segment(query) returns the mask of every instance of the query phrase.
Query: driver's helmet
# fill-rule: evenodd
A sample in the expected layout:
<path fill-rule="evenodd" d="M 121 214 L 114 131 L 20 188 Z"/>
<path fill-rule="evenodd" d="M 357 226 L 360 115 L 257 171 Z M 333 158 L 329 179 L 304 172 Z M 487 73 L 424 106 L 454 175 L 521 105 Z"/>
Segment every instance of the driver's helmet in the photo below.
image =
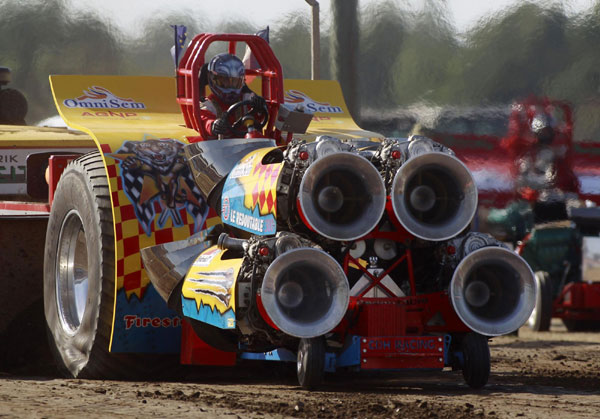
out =
<path fill-rule="evenodd" d="M 245 69 L 242 61 L 234 55 L 226 53 L 221 53 L 212 58 L 208 65 L 208 83 L 211 90 L 218 97 L 226 104 L 231 104 L 240 100 L 242 96 L 242 88 L 244 84 L 245 76 Z"/>
<path fill-rule="evenodd" d="M 540 144 L 548 145 L 553 142 L 554 134 L 554 130 L 552 122 L 551 117 L 545 113 L 537 113 L 532 119 L 531 126 L 531 130 L 538 140 Z"/>

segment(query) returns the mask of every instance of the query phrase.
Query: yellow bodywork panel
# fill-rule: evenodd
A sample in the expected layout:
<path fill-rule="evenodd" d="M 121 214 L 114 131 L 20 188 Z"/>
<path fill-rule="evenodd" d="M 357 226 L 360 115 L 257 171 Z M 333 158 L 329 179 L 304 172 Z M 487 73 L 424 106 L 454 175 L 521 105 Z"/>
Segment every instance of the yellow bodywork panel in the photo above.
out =
<path fill-rule="evenodd" d="M 354 121 L 345 103 L 342 91 L 338 82 L 330 80 L 299 80 L 291 79 L 284 81 L 284 99 L 286 104 L 303 106 L 305 111 L 314 113 L 312 121 L 303 137 L 309 140 L 321 135 L 327 135 L 340 138 L 382 138 L 380 134 L 361 129 Z"/>
<path fill-rule="evenodd" d="M 79 76 L 51 76 L 50 81 L 56 104 L 60 114 L 69 126 L 88 132 L 98 133 L 133 132 L 156 130 L 155 135 L 168 135 L 172 137 L 188 135 L 197 135 L 195 131 L 185 128 L 179 106 L 176 101 L 174 78 L 163 77 L 117 76 Z"/>
<path fill-rule="evenodd" d="M 85 147 L 95 147 L 92 138 L 88 135 L 79 131 L 69 130 L 65 128 L 58 128 L 10 125 L 0 125 L 0 148 L 19 148 L 23 147 L 36 148 L 40 148 Z"/>
<path fill-rule="evenodd" d="M 115 282 L 116 292 L 111 350 L 119 352 L 139 351 L 145 344 L 142 339 L 153 340 L 152 333 L 161 333 L 161 328 L 152 328 L 151 322 L 137 321 L 152 313 L 162 319 L 171 315 L 163 309 L 164 304 L 150 284 L 142 263 L 139 250 L 145 247 L 183 239 L 203 229 L 208 215 L 208 208 L 195 186 L 183 154 L 183 147 L 187 142 L 186 135 L 198 135 L 195 131 L 185 128 L 175 96 L 175 82 L 173 78 L 160 77 L 78 76 L 51 76 L 50 80 L 55 102 L 61 116 L 69 126 L 86 132 L 93 138 L 103 157 L 109 182 L 113 211 L 115 246 Z"/>
<path fill-rule="evenodd" d="M 96 149 L 96 145 L 90 136 L 79 131 L 68 130 L 64 128 L 53 128 L 28 126 L 0 125 L 0 198 L 5 200 L 7 196 L 18 199 L 27 200 L 31 198 L 25 196 L 27 192 L 27 162 L 28 156 L 39 153 L 57 152 L 78 154 L 88 152 Z"/>
<path fill-rule="evenodd" d="M 282 163 L 264 165 L 261 163 L 264 156 L 271 152 L 273 148 L 267 148 L 250 152 L 240 163 L 236 168 L 242 167 L 247 163 L 251 169 L 248 173 L 241 173 L 236 177 L 244 190 L 244 206 L 251 211 L 258 209 L 259 215 L 266 215 L 271 214 L 276 218 L 276 190 L 279 174 L 282 167 Z M 253 194 L 255 186 L 259 193 Z M 229 177 L 233 178 L 234 173 Z"/>
<path fill-rule="evenodd" d="M 357 138 L 383 138 L 380 134 L 362 129 L 354 121 L 345 103 L 342 91 L 338 82 L 331 80 L 317 80 L 285 79 L 284 84 L 284 100 L 286 104 L 293 106 L 302 106 L 305 112 L 313 113 L 313 118 L 305 134 L 293 135 L 310 141 L 321 135 L 327 135 L 344 139 Z M 248 86 L 255 92 L 260 94 L 261 90 L 260 80 L 257 78 Z"/>
<path fill-rule="evenodd" d="M 213 325 L 223 329 L 235 329 L 235 287 L 241 265 L 242 259 L 222 259 L 227 251 L 214 246 L 202 252 L 193 264 L 185 278 L 182 290 L 183 300 L 183 311 L 184 315 Z"/>

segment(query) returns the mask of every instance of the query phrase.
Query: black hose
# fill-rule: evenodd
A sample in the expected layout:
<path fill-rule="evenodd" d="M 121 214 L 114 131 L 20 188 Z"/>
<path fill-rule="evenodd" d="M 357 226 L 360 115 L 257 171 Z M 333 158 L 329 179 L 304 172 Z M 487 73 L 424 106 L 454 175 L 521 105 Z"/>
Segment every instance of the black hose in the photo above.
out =
<path fill-rule="evenodd" d="M 218 238 L 217 245 L 219 249 L 226 249 L 242 251 L 243 252 L 247 246 L 247 241 L 242 239 L 238 239 L 230 237 L 227 233 L 221 233 Z"/>

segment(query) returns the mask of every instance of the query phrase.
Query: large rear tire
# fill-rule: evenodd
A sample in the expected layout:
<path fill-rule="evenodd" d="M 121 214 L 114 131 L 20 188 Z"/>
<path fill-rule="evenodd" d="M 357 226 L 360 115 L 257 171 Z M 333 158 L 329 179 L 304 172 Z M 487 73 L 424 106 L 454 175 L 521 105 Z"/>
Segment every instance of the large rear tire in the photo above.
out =
<path fill-rule="evenodd" d="M 112 211 L 108 181 L 100 152 L 92 152 L 70 162 L 62 175 L 55 193 L 47 230 L 44 257 L 44 307 L 50 346 L 59 370 L 68 377 L 123 379 L 144 376 L 150 370 L 157 372 L 157 363 L 149 363 L 148 358 L 155 359 L 159 357 L 109 353 L 109 346 L 112 326 L 115 292 L 114 235 Z"/>
<path fill-rule="evenodd" d="M 547 271 L 538 271 L 535 273 L 536 293 L 536 304 L 528 320 L 528 326 L 535 331 L 548 331 L 550 328 L 553 306 L 553 292 L 551 279 Z"/>

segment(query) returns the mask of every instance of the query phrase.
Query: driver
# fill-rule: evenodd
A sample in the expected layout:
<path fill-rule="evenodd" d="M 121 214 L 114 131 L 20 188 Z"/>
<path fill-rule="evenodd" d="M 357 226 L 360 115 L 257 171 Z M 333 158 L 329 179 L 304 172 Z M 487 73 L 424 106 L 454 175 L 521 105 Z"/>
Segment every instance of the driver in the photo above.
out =
<path fill-rule="evenodd" d="M 515 162 L 517 171 L 516 175 L 517 181 L 522 190 L 520 192 L 523 197 L 532 201 L 538 198 L 538 194 L 541 190 L 556 188 L 566 193 L 579 193 L 578 181 L 572 170 L 569 152 L 569 146 L 556 131 L 551 116 L 544 112 L 538 112 L 532 118 L 530 125 L 530 134 L 528 138 L 524 138 L 513 142 L 508 150 Z"/>
<path fill-rule="evenodd" d="M 529 201 L 532 206 L 536 223 L 567 219 L 567 205 L 575 205 L 579 192 L 579 182 L 571 168 L 572 164 L 569 152 L 569 145 L 565 138 L 555 128 L 552 117 L 545 112 L 538 112 L 532 116 L 528 132 L 521 136 L 517 135 L 504 140 L 503 145 L 507 150 L 514 162 L 513 172 L 515 176 L 516 198 Z"/>
<path fill-rule="evenodd" d="M 251 91 L 245 83 L 245 69 L 241 60 L 233 54 L 221 53 L 212 58 L 208 65 L 208 84 L 212 93 L 200 104 L 200 115 L 201 121 L 209 135 L 209 139 L 216 139 L 218 135 L 222 135 L 226 138 L 231 138 L 236 135 L 231 131 L 232 124 L 253 109 L 260 110 L 266 108 L 266 101 L 262 97 Z M 230 121 L 223 115 L 231 105 L 241 101 L 250 101 L 251 105 L 239 107 L 234 115 L 230 115 Z"/>

